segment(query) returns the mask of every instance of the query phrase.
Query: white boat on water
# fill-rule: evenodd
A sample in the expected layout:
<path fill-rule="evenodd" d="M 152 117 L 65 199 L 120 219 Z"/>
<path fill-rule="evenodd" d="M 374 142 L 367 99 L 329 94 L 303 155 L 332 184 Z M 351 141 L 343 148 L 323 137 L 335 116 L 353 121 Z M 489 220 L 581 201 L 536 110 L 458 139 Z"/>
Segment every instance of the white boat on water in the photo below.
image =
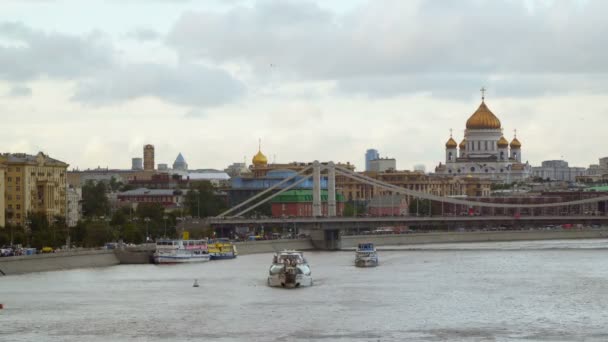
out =
<path fill-rule="evenodd" d="M 272 287 L 297 288 L 297 287 L 312 286 L 313 282 L 310 268 L 302 252 L 291 250 L 286 250 L 276 253 L 273 257 L 273 262 L 269 270 L 268 285 Z"/>
<path fill-rule="evenodd" d="M 206 240 L 159 240 L 156 244 L 156 250 L 153 255 L 154 263 L 159 264 L 187 263 L 196 262 L 205 262 L 210 260 L 210 257 Z"/>
<path fill-rule="evenodd" d="M 358 267 L 374 267 L 378 265 L 378 255 L 376 249 L 372 243 L 359 243 L 355 253 L 355 265 Z"/>

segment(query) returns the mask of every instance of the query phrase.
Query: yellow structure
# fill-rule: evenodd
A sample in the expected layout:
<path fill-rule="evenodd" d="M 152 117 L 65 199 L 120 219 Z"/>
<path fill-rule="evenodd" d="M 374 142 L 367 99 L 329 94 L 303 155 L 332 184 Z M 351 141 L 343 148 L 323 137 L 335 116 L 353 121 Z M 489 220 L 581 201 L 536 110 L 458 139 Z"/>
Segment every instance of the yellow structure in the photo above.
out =
<path fill-rule="evenodd" d="M 5 192 L 5 183 L 6 163 L 6 156 L 2 155 L 0 155 L 0 194 L 4 194 Z M 5 196 L 0 196 L 0 227 L 4 227 L 6 226 L 5 215 Z"/>
<path fill-rule="evenodd" d="M 155 157 L 154 146 L 150 144 L 148 144 L 144 146 L 143 151 L 144 161 L 143 159 L 144 166 L 144 170 L 147 171 L 154 171 L 155 169 Z"/>
<path fill-rule="evenodd" d="M 4 175 L 4 183 L 6 222 L 17 225 L 24 226 L 28 212 L 41 212 L 45 214 L 50 223 L 54 216 L 66 216 L 67 212 L 67 164 L 49 157 L 40 151 L 37 155 L 30 155 L 22 153 L 2 155 L 2 159 L 6 165 L 6 171 Z"/>

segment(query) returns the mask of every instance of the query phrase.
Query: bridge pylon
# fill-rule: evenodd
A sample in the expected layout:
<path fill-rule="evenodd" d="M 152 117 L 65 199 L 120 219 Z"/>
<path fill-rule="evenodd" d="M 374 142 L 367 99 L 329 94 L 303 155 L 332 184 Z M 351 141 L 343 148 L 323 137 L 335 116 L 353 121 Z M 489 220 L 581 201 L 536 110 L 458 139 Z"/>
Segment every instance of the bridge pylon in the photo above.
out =
<path fill-rule="evenodd" d="M 313 163 L 313 188 L 312 190 L 313 194 L 312 213 L 314 217 L 322 216 L 321 190 L 321 175 L 320 177 L 321 169 L 321 165 L 317 159 Z"/>

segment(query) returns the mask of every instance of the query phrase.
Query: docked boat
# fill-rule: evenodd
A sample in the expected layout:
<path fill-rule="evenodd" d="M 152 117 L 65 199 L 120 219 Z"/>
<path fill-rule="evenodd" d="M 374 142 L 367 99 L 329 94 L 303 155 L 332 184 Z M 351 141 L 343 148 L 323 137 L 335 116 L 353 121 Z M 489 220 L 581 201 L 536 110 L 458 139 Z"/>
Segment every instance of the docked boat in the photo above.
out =
<path fill-rule="evenodd" d="M 227 239 L 219 239 L 210 243 L 208 247 L 209 252 L 211 260 L 232 259 L 237 258 L 238 252 L 236 246 L 231 242 Z"/>
<path fill-rule="evenodd" d="M 378 265 L 378 257 L 376 249 L 372 243 L 359 243 L 355 253 L 355 265 L 358 267 L 374 267 Z"/>
<path fill-rule="evenodd" d="M 156 250 L 153 255 L 154 263 L 159 264 L 185 263 L 196 262 L 205 262 L 210 260 L 210 255 L 208 251 L 207 240 L 159 240 L 156 244 Z"/>
<path fill-rule="evenodd" d="M 272 287 L 297 288 L 297 287 L 312 286 L 313 282 L 310 268 L 302 252 L 291 250 L 286 250 L 276 253 L 273 257 L 273 262 L 269 270 L 268 285 Z"/>

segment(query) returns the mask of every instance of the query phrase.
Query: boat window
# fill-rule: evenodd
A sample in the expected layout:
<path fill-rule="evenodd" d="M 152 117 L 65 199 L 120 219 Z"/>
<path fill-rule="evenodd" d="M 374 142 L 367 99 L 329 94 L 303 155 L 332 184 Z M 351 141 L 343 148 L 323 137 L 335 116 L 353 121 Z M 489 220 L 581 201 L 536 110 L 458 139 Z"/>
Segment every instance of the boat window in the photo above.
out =
<path fill-rule="evenodd" d="M 271 275 L 277 274 L 281 272 L 284 268 L 284 266 L 282 265 L 272 265 L 269 271 Z"/>
<path fill-rule="evenodd" d="M 310 275 L 311 272 L 309 267 L 306 265 L 301 265 L 297 267 L 297 273 L 299 274 Z"/>

